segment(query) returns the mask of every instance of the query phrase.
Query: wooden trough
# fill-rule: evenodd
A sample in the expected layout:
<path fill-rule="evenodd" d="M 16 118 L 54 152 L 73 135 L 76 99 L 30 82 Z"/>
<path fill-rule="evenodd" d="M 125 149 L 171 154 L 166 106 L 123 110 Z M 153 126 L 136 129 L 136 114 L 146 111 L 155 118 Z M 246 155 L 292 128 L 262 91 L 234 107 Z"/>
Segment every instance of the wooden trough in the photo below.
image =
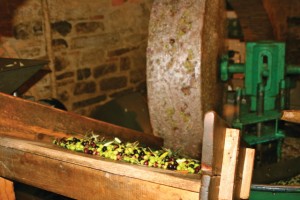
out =
<path fill-rule="evenodd" d="M 163 147 L 163 140 L 157 137 L 81 116 L 71 112 L 67 112 L 9 95 L 0 93 L 0 199 L 14 199 L 13 186 L 13 180 L 75 199 L 99 199 L 114 200 L 118 199 L 127 200 L 137 199 L 158 200 L 171 200 L 180 199 L 184 200 L 209 199 L 247 199 L 249 195 L 253 164 L 254 150 L 250 149 L 239 150 L 239 142 L 240 136 L 238 130 L 227 128 L 223 120 L 219 118 L 215 112 L 208 112 L 205 116 L 205 122 L 201 162 L 202 170 L 202 175 L 184 174 L 174 171 L 153 168 L 126 163 L 119 161 L 114 161 L 86 154 L 69 151 L 58 147 L 52 144 L 53 138 L 75 135 L 79 137 L 88 131 L 92 131 L 108 138 L 118 137 L 124 141 L 137 141 L 150 147 Z"/>

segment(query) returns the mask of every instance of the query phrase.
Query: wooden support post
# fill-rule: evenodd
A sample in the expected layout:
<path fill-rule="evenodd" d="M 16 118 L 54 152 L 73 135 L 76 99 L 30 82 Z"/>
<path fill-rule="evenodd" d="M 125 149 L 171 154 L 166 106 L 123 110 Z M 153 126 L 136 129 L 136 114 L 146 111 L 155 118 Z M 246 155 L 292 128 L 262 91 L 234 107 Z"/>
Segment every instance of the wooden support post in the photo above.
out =
<path fill-rule="evenodd" d="M 224 149 L 223 156 L 223 160 L 222 164 L 220 182 L 219 191 L 219 195 L 218 199 L 227 200 L 233 199 L 234 190 L 234 186 L 236 169 L 238 152 L 239 142 L 239 137 L 240 131 L 237 129 L 233 129 L 227 128 L 226 131 Z"/>
<path fill-rule="evenodd" d="M 255 150 L 253 149 L 248 148 L 244 148 L 240 150 L 239 157 L 239 161 L 236 178 L 235 197 L 235 199 L 249 199 L 250 194 L 250 190 L 252 178 L 254 162 Z"/>
<path fill-rule="evenodd" d="M 1 177 L 0 178 L 0 200 L 14 200 L 16 199 L 15 196 L 13 184 L 14 183 L 10 181 Z"/>
<path fill-rule="evenodd" d="M 245 149 L 240 151 L 239 153 L 240 130 L 228 128 L 227 124 L 214 112 L 208 112 L 205 116 L 202 152 L 202 170 L 203 174 L 202 179 L 201 196 L 201 200 L 218 200 L 222 199 L 226 200 L 237 199 L 247 199 L 249 196 L 252 177 L 254 157 L 254 149 Z"/>

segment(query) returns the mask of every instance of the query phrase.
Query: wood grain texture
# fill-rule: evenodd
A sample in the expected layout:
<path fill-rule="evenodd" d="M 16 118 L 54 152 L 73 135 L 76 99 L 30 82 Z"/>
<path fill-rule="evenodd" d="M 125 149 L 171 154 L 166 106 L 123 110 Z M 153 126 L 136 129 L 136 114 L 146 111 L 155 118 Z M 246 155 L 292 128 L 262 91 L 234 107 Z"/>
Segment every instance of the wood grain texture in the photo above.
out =
<path fill-rule="evenodd" d="M 300 110 L 284 110 L 282 114 L 281 120 L 282 120 L 294 123 L 300 123 Z"/>
<path fill-rule="evenodd" d="M 139 179 L 129 177 L 115 173 L 99 170 L 62 161 L 14 149 L 5 148 L 1 146 L 0 151 L 4 158 L 1 162 L 2 168 L 0 171 L 1 175 L 24 183 L 69 197 L 76 199 L 88 199 L 86 200 L 99 199 L 116 200 L 120 199 L 129 200 L 135 199 L 139 200 L 146 199 L 152 200 L 159 199 L 165 200 L 174 199 L 185 199 L 194 200 L 198 199 L 198 193 L 151 182 Z"/>
<path fill-rule="evenodd" d="M 223 152 L 225 143 L 225 139 L 226 129 L 228 126 L 225 121 L 220 118 L 217 114 L 216 112 L 212 111 L 205 113 L 204 122 L 203 144 L 202 147 L 202 157 L 201 161 L 202 167 L 202 171 L 207 174 L 214 175 L 220 175 L 221 173 L 222 164 L 223 158 Z"/>
<path fill-rule="evenodd" d="M 219 200 L 220 186 L 220 176 L 212 176 L 211 178 L 211 182 L 209 188 L 209 198 L 207 199 L 212 200 Z"/>
<path fill-rule="evenodd" d="M 239 153 L 239 157 L 237 171 L 236 179 L 235 194 L 235 198 L 238 199 L 249 199 L 250 194 L 250 190 L 254 165 L 254 161 L 255 151 L 254 149 L 246 148 L 242 148 Z"/>
<path fill-rule="evenodd" d="M 31 140 L 50 141 L 55 137 L 60 137 L 74 135 L 82 136 L 88 132 L 91 131 L 104 137 L 111 138 L 118 137 L 122 140 L 131 142 L 138 141 L 142 144 L 152 147 L 159 147 L 163 146 L 163 140 L 150 134 L 146 134 L 136 131 L 83 116 L 74 113 L 61 110 L 34 102 L 9 95 L 0 93 L 0 132 L 2 135 L 13 136 L 20 138 L 31 139 Z"/>
<path fill-rule="evenodd" d="M 70 151 L 51 144 L 53 138 L 74 135 L 79 136 L 89 130 L 99 133 L 110 138 L 117 137 L 125 141 L 137 141 L 151 147 L 163 147 L 162 139 L 128 129 L 60 110 L 33 102 L 0 93 L 0 176 L 27 184 L 77 199 L 154 199 L 198 199 L 202 196 L 208 199 L 215 199 L 229 196 L 225 193 L 232 190 L 235 174 L 235 167 L 237 151 L 237 130 L 227 128 L 227 124 L 214 112 L 208 112 L 205 123 L 207 128 L 203 139 L 208 143 L 202 147 L 202 169 L 206 179 L 202 179 L 202 175 L 181 174 L 174 171 L 158 169 L 134 165 L 120 161 L 114 161 L 94 156 Z M 205 188 L 201 189 L 201 180 L 205 180 Z"/>
<path fill-rule="evenodd" d="M 5 179 L 1 177 L 0 178 L 0 200 L 14 200 L 16 199 L 15 196 L 13 182 L 9 180 Z"/>
<path fill-rule="evenodd" d="M 236 170 L 238 151 L 239 149 L 240 131 L 236 129 L 231 129 L 227 128 L 226 131 L 224 150 L 223 155 L 223 159 L 221 173 L 219 191 L 219 197 L 217 198 L 224 200 L 228 200 L 233 199 L 234 191 L 235 176 Z"/>
<path fill-rule="evenodd" d="M 65 162 L 70 164 L 74 164 L 74 166 L 80 166 L 109 173 L 118 175 L 124 177 L 128 177 L 138 179 L 172 187 L 195 192 L 199 192 L 201 185 L 201 175 L 183 174 L 172 171 L 146 167 L 142 166 L 138 166 L 120 161 L 115 161 L 98 157 L 70 151 L 60 148 L 51 144 L 47 144 L 23 140 L 12 138 L 0 137 L 0 147 L 4 147 L 10 150 L 16 150 L 21 151 L 27 154 L 37 155 L 45 157 L 45 158 L 54 159 L 60 162 Z M 40 169 L 36 166 L 31 166 L 36 169 Z"/>

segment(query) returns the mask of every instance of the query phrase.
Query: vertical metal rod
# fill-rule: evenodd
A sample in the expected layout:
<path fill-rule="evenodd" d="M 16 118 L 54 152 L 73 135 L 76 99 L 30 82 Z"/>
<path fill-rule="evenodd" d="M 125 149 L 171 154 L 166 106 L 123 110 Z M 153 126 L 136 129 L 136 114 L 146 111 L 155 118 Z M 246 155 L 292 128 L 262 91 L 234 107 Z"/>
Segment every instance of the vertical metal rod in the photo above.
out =
<path fill-rule="evenodd" d="M 264 113 L 264 89 L 261 83 L 260 82 L 257 86 L 257 114 L 258 116 L 262 116 Z"/>
<path fill-rule="evenodd" d="M 260 84 L 258 84 L 257 87 L 257 114 L 258 116 L 262 116 L 264 113 L 264 93 L 263 86 Z M 262 132 L 262 123 L 260 122 L 261 123 L 257 123 L 257 136 L 260 137 Z"/>
<path fill-rule="evenodd" d="M 260 82 L 257 86 L 257 109 L 256 111 L 258 116 L 262 116 L 264 113 L 264 89 L 262 84 Z M 258 137 L 261 137 L 262 133 L 263 126 L 262 122 L 258 122 L 256 126 L 257 134 Z M 261 144 L 257 144 L 257 148 L 258 154 L 256 155 L 259 155 L 259 160 L 258 162 L 259 164 L 262 158 L 262 148 Z"/>
<path fill-rule="evenodd" d="M 241 89 L 239 89 L 241 88 L 237 89 L 236 96 L 237 94 L 236 99 L 236 104 L 237 108 L 236 115 L 236 121 L 239 122 L 240 120 L 241 105 Z"/>
<path fill-rule="evenodd" d="M 278 110 L 281 111 L 285 109 L 286 107 L 286 87 L 285 80 L 281 80 L 280 83 L 280 87 L 279 85 L 280 90 L 279 95 L 279 105 Z"/>

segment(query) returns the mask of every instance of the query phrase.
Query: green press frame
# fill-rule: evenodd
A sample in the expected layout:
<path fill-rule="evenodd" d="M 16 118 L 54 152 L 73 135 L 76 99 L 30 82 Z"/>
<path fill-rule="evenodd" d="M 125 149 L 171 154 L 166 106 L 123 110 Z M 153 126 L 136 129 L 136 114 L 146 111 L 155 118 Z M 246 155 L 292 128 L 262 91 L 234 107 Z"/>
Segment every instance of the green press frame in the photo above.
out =
<path fill-rule="evenodd" d="M 221 81 L 228 81 L 231 75 L 237 73 L 244 74 L 244 87 L 236 90 L 235 100 L 238 110 L 236 115 L 232 123 L 232 127 L 241 129 L 243 135 L 243 139 L 248 145 L 253 146 L 268 142 L 277 141 L 277 158 L 280 159 L 282 142 L 285 136 L 284 132 L 278 128 L 280 117 L 281 119 L 281 111 L 286 108 L 286 93 L 289 88 L 291 88 L 291 81 L 287 75 L 300 74 L 300 68 L 296 66 L 286 65 L 285 62 L 285 43 L 269 41 L 261 41 L 257 42 L 250 42 L 246 43 L 246 59 L 245 63 L 229 63 L 228 56 L 224 56 L 221 63 Z M 252 134 L 246 129 L 249 127 L 255 128 Z"/>

